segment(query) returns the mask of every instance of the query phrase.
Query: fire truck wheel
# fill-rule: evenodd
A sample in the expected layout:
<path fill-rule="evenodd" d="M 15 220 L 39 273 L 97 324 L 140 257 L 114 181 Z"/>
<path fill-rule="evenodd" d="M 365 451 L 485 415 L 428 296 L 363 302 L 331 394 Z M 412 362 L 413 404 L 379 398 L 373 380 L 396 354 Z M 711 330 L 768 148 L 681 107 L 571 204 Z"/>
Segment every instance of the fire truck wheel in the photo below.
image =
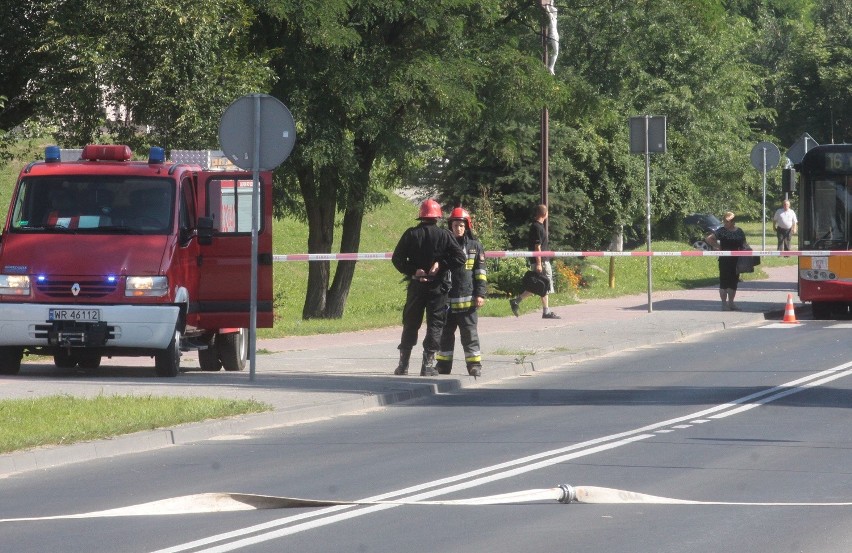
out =
<path fill-rule="evenodd" d="M 61 350 L 53 356 L 55 366 L 59 368 L 68 369 L 76 367 L 78 363 L 78 357 L 74 354 L 68 352 L 66 349 Z"/>
<path fill-rule="evenodd" d="M 157 376 L 162 377 L 175 377 L 179 374 L 180 354 L 179 343 L 180 345 L 181 334 L 179 330 L 175 330 L 174 337 L 167 348 L 158 352 L 155 356 L 155 367 Z"/>
<path fill-rule="evenodd" d="M 20 370 L 21 362 L 23 355 L 23 349 L 17 347 L 7 346 L 5 347 L 0 347 L 0 374 L 7 375 L 11 375 L 18 374 Z"/>
<path fill-rule="evenodd" d="M 90 353 L 83 353 L 79 355 L 78 364 L 80 368 L 87 369 L 97 369 L 101 365 L 102 356 Z"/>
<path fill-rule="evenodd" d="M 218 335 L 216 342 L 220 360 L 226 371 L 241 371 L 245 369 L 247 358 L 247 351 L 248 347 L 247 338 L 247 329 L 240 329 L 239 332 Z"/>
<path fill-rule="evenodd" d="M 198 350 L 198 355 L 200 367 L 202 371 L 218 372 L 222 368 L 222 364 L 220 360 L 218 351 L 214 343 L 209 345 L 208 349 Z"/>

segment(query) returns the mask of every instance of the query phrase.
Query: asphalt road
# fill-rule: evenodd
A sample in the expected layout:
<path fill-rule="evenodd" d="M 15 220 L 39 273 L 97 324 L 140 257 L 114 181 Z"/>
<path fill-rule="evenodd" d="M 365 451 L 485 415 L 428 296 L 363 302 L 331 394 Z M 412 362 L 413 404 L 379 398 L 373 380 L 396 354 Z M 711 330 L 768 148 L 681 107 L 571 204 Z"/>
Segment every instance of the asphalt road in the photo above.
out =
<path fill-rule="evenodd" d="M 458 499 L 557 486 L 598 486 L 671 498 L 724 503 L 689 505 L 648 503 L 563 504 L 548 500 L 496 506 L 380 505 L 14 522 L 0 522 L 0 550 L 7 551 L 115 552 L 167 551 L 434 552 L 551 551 L 633 553 L 744 551 L 846 553 L 852 549 L 852 529 L 847 525 L 852 506 L 778 505 L 791 502 L 852 502 L 852 444 L 848 429 L 852 375 L 848 366 L 848 323 L 816 322 L 794 327 L 770 323 L 706 335 L 674 344 L 649 347 L 396 405 L 384 410 L 307 425 L 266 430 L 178 447 L 11 476 L 0 482 L 0 519 L 83 513 L 205 492 L 233 492 L 329 499 Z M 726 502 L 757 502 L 769 505 L 731 505 Z"/>

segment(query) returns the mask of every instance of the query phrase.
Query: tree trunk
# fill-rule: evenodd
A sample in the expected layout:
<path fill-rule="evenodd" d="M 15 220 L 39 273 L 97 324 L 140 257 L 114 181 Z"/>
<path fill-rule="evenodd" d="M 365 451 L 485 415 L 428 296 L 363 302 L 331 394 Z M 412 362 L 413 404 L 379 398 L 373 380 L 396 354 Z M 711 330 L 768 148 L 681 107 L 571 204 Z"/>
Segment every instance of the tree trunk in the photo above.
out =
<path fill-rule="evenodd" d="M 329 175 L 332 171 L 322 170 L 317 181 L 312 171 L 310 175 L 300 175 L 299 179 L 307 213 L 308 225 L 308 253 L 330 253 L 333 243 L 334 221 L 336 209 L 336 197 L 333 180 Z M 309 261 L 308 266 L 308 278 L 306 295 L 302 315 L 302 319 L 323 318 L 325 312 L 330 271 L 330 261 Z"/>
<path fill-rule="evenodd" d="M 332 284 L 327 296 L 325 314 L 326 318 L 342 318 L 354 274 L 356 261 L 339 261 L 337 267 Z M 357 252 L 360 244 L 360 237 L 364 213 L 363 202 L 359 209 L 354 208 L 347 210 L 344 216 L 341 240 L 341 253 Z"/>
<path fill-rule="evenodd" d="M 347 203 L 343 220 L 340 252 L 345 253 L 355 253 L 359 251 L 362 225 L 366 207 L 365 199 L 370 186 L 370 175 L 375 156 L 374 148 L 371 143 L 356 139 L 355 145 L 359 166 L 359 171 L 352 181 L 347 198 Z M 337 266 L 332 285 L 328 293 L 325 311 L 326 318 L 342 318 L 354 274 L 356 261 L 340 261 Z"/>
<path fill-rule="evenodd" d="M 623 252 L 623 225 L 618 225 L 613 231 L 612 238 L 609 247 L 610 251 Z M 615 257 L 610 257 L 609 270 L 609 289 L 615 289 Z"/>

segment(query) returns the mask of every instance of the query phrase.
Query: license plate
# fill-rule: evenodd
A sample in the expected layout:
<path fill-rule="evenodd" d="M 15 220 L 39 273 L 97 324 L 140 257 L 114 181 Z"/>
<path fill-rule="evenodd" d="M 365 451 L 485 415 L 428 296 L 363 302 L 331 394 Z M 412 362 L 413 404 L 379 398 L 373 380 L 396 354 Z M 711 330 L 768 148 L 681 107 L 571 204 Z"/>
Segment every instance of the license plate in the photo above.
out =
<path fill-rule="evenodd" d="M 49 308 L 49 315 L 48 319 L 52 321 L 69 321 L 92 322 L 100 321 L 100 309 L 85 309 L 63 308 Z"/>

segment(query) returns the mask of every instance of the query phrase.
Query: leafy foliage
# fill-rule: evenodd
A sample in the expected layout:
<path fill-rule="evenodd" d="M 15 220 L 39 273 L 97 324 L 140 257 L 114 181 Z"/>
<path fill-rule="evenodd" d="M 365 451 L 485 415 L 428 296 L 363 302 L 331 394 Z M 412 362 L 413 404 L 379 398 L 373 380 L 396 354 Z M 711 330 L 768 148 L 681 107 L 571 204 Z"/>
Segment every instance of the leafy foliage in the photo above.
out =
<path fill-rule="evenodd" d="M 264 57 L 248 53 L 248 27 L 253 15 L 240 0 L 214 0 L 202 3 L 192 0 L 156 0 L 140 3 L 129 0 L 118 0 L 106 4 L 89 0 L 70 0 L 58 4 L 45 26 L 41 47 L 50 70 L 32 75 L 32 101 L 36 103 L 40 117 L 56 124 L 58 142 L 72 147 L 94 141 L 104 134 L 135 148 L 156 143 L 166 148 L 206 148 L 216 144 L 219 117 L 229 103 L 239 96 L 265 88 L 272 77 Z"/>
<path fill-rule="evenodd" d="M 276 176 L 276 214 L 291 213 L 308 225 L 307 248 L 309 252 L 359 251 L 364 214 L 387 201 L 382 189 L 410 186 L 434 188 L 446 204 L 463 203 L 481 216 L 483 238 L 498 247 L 522 248 L 532 208 L 540 202 L 540 123 L 545 106 L 549 117 L 549 199 L 551 244 L 556 249 L 600 249 L 622 230 L 630 246 L 645 240 L 644 159 L 628 153 L 628 117 L 660 113 L 668 119 L 668 152 L 651 156 L 651 215 L 654 238 L 674 236 L 685 213 L 734 211 L 745 217 L 760 217 L 760 177 L 750 166 L 747 153 L 758 140 L 773 140 L 787 147 L 807 131 L 821 143 L 852 141 L 852 105 L 848 100 L 852 69 L 852 0 L 558 0 L 561 53 L 552 76 L 542 64 L 541 29 L 546 17 L 539 3 L 496 0 L 326 0 L 317 3 L 288 0 L 117 0 L 107 4 L 86 0 L 32 0 L 21 6 L 9 1 L 0 8 L 0 161 L 17 137 L 49 132 L 60 145 L 72 147 L 91 141 L 122 141 L 137 149 L 154 143 L 168 148 L 214 148 L 219 116 L 238 95 L 267 91 L 287 103 L 297 120 L 298 146 Z M 304 318 L 340 318 L 346 303 L 356 264 L 311 263 L 303 311 Z M 781 193 L 776 178 L 770 177 L 770 198 Z"/>

